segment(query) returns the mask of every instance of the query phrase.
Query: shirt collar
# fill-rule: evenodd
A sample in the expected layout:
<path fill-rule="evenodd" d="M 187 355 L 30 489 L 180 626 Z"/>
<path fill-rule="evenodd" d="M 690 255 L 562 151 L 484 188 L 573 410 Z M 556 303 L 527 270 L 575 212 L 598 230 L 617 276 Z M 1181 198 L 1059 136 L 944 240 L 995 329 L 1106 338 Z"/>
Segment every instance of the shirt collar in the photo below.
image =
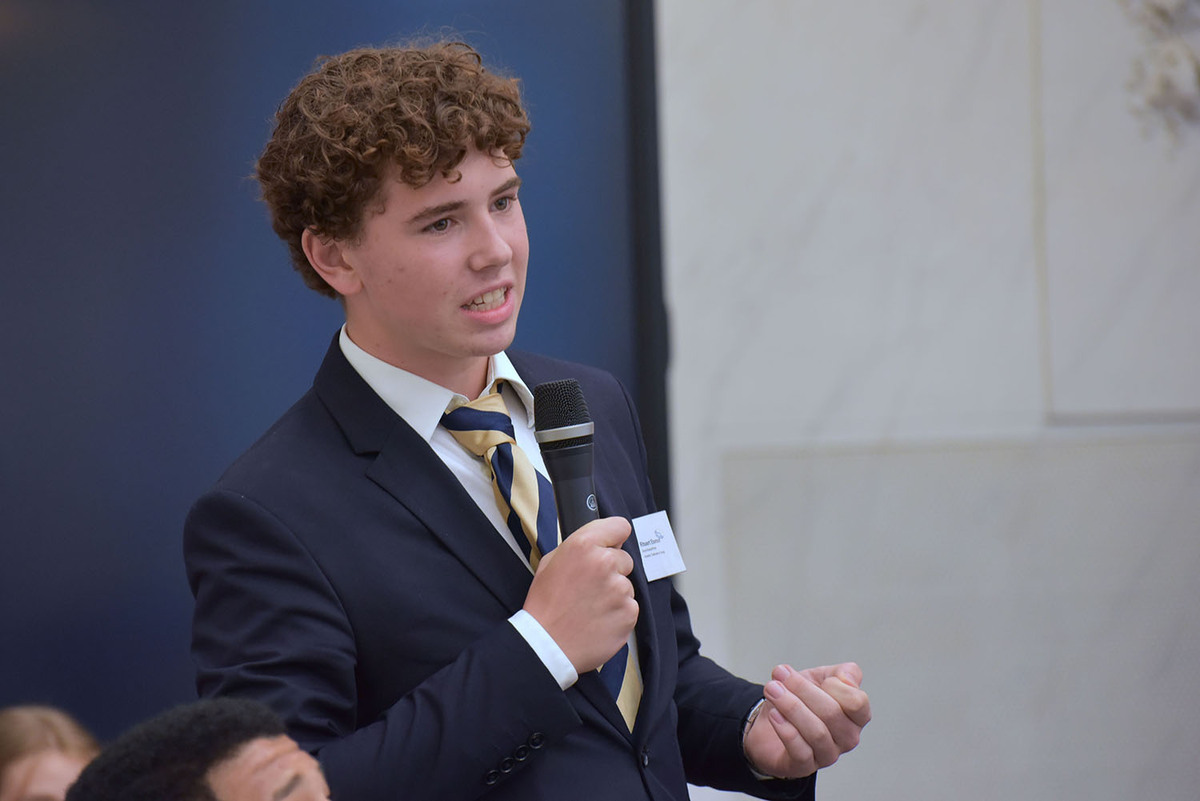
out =
<path fill-rule="evenodd" d="M 497 380 L 503 380 L 507 386 L 511 387 L 520 401 L 526 414 L 528 427 L 532 429 L 535 423 L 534 412 L 534 399 L 531 391 L 520 377 L 506 353 L 502 351 L 491 358 L 489 366 L 488 388 Z"/>
<path fill-rule="evenodd" d="M 428 442 L 436 431 L 443 413 L 451 407 L 467 400 L 460 394 L 386 362 L 364 351 L 350 339 L 343 324 L 339 336 L 340 350 L 356 371 L 386 404 Z M 529 428 L 534 427 L 534 407 L 532 393 L 517 372 L 507 355 L 503 351 L 489 358 L 486 388 L 488 392 L 496 380 L 503 380 L 523 406 Z"/>

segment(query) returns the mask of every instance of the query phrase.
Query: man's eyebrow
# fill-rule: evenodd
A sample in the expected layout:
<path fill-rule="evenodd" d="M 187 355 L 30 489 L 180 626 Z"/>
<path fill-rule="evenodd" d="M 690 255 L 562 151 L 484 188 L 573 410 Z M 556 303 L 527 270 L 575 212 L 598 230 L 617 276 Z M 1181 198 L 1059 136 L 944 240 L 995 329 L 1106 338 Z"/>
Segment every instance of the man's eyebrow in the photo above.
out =
<path fill-rule="evenodd" d="M 409 223 L 416 223 L 426 219 L 435 218 L 460 209 L 465 205 L 465 201 L 452 201 L 450 202 L 424 208 L 415 214 L 409 219 Z M 496 196 L 512 190 L 520 186 L 522 182 L 520 176 L 514 176 L 492 191 L 489 196 Z"/>
<path fill-rule="evenodd" d="M 302 776 L 298 773 L 293 775 L 291 779 L 273 793 L 272 797 L 272 801 L 279 801 L 294 792 L 299 786 L 302 780 Z"/>
<path fill-rule="evenodd" d="M 413 215 L 409 220 L 410 223 L 416 223 L 434 217 L 439 217 L 460 208 L 464 205 L 464 201 L 454 201 L 425 208 Z"/>
<path fill-rule="evenodd" d="M 523 183 L 519 176 L 514 176 L 492 192 L 492 196 L 502 194 L 518 187 Z"/>

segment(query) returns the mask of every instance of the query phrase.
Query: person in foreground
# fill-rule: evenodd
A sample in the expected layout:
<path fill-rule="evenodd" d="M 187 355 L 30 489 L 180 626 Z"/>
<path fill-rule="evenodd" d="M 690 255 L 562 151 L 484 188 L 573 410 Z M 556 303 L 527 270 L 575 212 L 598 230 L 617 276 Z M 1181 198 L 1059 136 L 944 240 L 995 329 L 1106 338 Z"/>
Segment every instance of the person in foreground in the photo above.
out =
<path fill-rule="evenodd" d="M 195 604 L 192 648 L 200 694 L 258 698 L 283 716 L 293 737 L 318 756 L 336 796 L 355 799 L 686 799 L 688 782 L 770 798 L 811 798 L 817 771 L 856 746 L 871 709 L 854 663 L 798 671 L 779 665 L 765 687 L 735 677 L 702 655 L 683 601 L 669 578 L 649 579 L 629 522 L 657 511 L 646 472 L 644 446 L 631 398 L 613 376 L 594 368 L 510 350 L 524 294 L 529 248 L 516 168 L 529 127 L 516 82 L 486 70 L 469 45 L 445 42 L 415 47 L 354 50 L 322 61 L 284 100 L 256 172 L 275 227 L 308 287 L 340 301 L 346 315 L 309 390 L 196 502 L 185 524 L 184 555 Z M 559 532 L 534 431 L 532 388 L 562 378 L 578 380 L 595 426 L 595 482 L 600 518 L 572 532 Z"/>
<path fill-rule="evenodd" d="M 210 699 L 179 706 L 135 726 L 105 748 L 97 758 L 85 768 L 65 798 L 70 801 L 328 801 L 330 792 L 316 760 L 287 736 L 283 722 L 265 706 L 247 699 Z"/>
<path fill-rule="evenodd" d="M 70 715 L 58 708 L 39 705 L 21 705 L 0 709 L 0 801 L 62 801 L 69 786 L 88 762 L 99 752 L 99 746 L 92 734 Z"/>

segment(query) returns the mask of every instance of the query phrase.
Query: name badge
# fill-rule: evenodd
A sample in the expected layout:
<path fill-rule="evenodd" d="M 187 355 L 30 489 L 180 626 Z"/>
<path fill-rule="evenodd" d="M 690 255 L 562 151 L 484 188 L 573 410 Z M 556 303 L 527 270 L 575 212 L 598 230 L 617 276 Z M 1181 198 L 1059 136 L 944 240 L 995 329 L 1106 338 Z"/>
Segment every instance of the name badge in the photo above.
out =
<path fill-rule="evenodd" d="M 665 511 L 660 511 L 631 520 L 648 580 L 652 581 L 685 572 L 686 570 L 676 539 Z"/>

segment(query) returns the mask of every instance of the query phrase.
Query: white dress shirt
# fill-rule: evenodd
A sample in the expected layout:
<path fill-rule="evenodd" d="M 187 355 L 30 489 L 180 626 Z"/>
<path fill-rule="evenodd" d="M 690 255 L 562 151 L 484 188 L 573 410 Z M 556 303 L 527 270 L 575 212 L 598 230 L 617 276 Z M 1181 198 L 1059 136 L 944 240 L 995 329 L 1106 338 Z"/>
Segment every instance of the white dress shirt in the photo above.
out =
<path fill-rule="evenodd" d="M 424 439 L 455 475 L 497 531 L 532 572 L 528 562 L 501 514 L 494 497 L 489 466 L 455 439 L 440 423 L 442 415 L 455 404 L 471 400 L 455 392 L 381 360 L 364 351 L 351 340 L 343 325 L 339 338 L 340 348 L 351 365 L 384 402 Z M 498 377 L 505 382 L 502 395 L 513 424 L 516 442 L 539 473 L 548 477 L 534 434 L 534 407 L 532 394 L 504 352 L 490 358 L 485 392 Z M 508 620 L 529 644 L 564 691 L 579 679 L 576 670 L 557 644 L 534 618 L 522 608 Z"/>

